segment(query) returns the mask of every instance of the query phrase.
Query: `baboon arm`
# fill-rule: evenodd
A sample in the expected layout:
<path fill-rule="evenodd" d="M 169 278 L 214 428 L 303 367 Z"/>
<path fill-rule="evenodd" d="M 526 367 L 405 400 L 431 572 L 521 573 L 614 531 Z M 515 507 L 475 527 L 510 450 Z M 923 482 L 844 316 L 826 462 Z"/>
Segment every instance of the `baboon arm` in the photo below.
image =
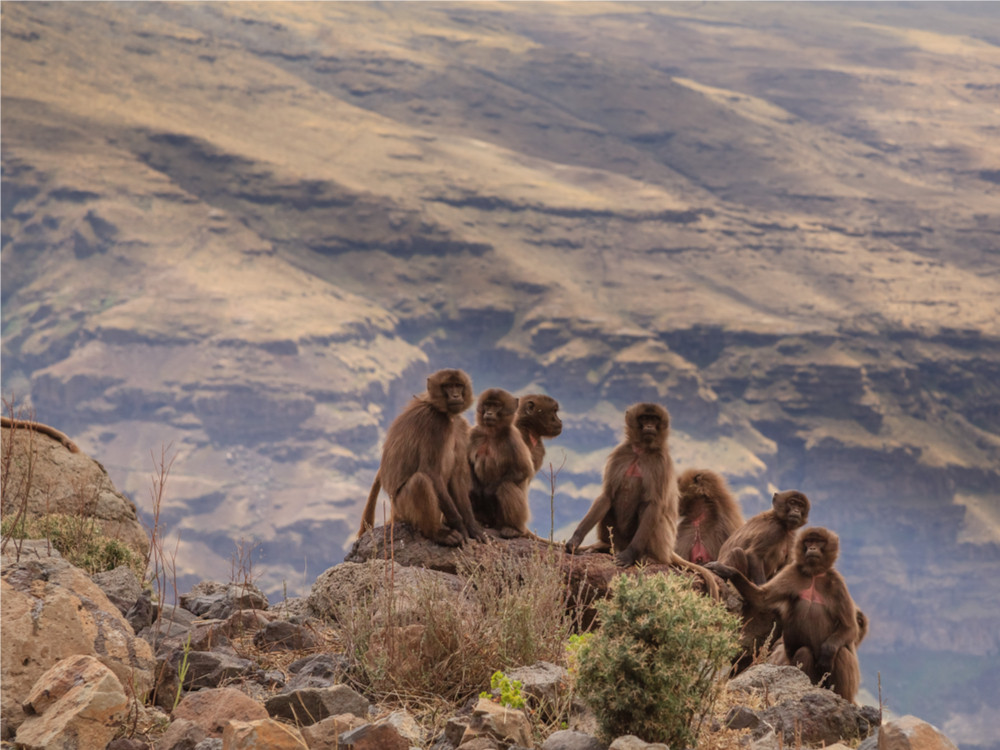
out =
<path fill-rule="evenodd" d="M 741 571 L 714 562 L 711 566 L 711 570 L 724 579 L 729 581 L 737 590 L 742 598 L 755 609 L 759 611 L 768 608 L 766 604 L 766 591 L 745 577 Z"/>
<path fill-rule="evenodd" d="M 831 663 L 837 651 L 843 647 L 856 642 L 858 638 L 859 630 L 856 613 L 851 605 L 851 600 L 846 588 L 838 587 L 832 594 L 830 598 L 835 601 L 842 603 L 833 615 L 835 620 L 836 628 L 824 642 L 821 647 L 820 657 L 827 666 Z"/>
<path fill-rule="evenodd" d="M 633 559 L 637 559 L 639 555 L 649 550 L 649 544 L 655 529 L 657 520 L 656 515 L 659 511 L 659 505 L 655 502 L 643 502 L 638 509 L 637 516 L 637 526 L 636 531 L 628 547 L 631 552 Z"/>
<path fill-rule="evenodd" d="M 587 534 L 600 520 L 604 518 L 610 509 L 611 505 L 610 498 L 606 493 L 602 493 L 593 503 L 591 507 L 574 532 L 570 539 L 566 544 L 567 550 L 573 552 L 581 545 L 584 538 Z"/>
<path fill-rule="evenodd" d="M 440 509 L 447 521 L 448 526 L 459 531 L 463 536 L 468 537 L 468 531 L 461 515 L 458 510 L 458 505 L 452 497 L 450 492 L 439 473 L 432 475 L 432 479 L 437 496 Z"/>

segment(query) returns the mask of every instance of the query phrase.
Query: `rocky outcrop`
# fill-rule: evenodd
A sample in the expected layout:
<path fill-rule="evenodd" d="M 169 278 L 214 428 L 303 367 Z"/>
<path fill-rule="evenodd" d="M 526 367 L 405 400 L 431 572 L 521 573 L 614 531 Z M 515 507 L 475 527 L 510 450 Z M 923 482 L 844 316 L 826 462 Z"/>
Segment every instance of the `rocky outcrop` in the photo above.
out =
<path fill-rule="evenodd" d="M 41 431 L 23 427 L 13 428 L 3 426 L 1 443 L 4 460 L 4 515 L 14 513 L 22 504 L 28 517 L 39 517 L 51 514 L 61 514 L 83 519 L 94 519 L 105 536 L 120 540 L 135 552 L 139 559 L 145 559 L 149 546 L 148 535 L 138 519 L 135 505 L 115 488 L 106 470 L 100 463 L 78 450 L 72 450 L 63 442 Z"/>
<path fill-rule="evenodd" d="M 3 657 L 2 670 L 2 716 L 8 727 L 17 728 L 25 719 L 22 704 L 41 675 L 65 658 L 83 655 L 93 657 L 110 670 L 131 697 L 144 697 L 153 687 L 155 661 L 149 644 L 137 637 L 119 610 L 87 575 L 47 549 L 45 542 L 24 542 L 19 562 L 4 554 L 1 587 Z"/>

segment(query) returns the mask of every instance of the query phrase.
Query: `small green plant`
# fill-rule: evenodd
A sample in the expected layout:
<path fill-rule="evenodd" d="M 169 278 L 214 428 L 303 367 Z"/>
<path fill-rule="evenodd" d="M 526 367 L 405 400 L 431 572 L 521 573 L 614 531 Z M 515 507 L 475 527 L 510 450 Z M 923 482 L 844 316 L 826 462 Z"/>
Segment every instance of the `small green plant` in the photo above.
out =
<path fill-rule="evenodd" d="M 500 705 L 514 709 L 524 709 L 526 704 L 522 691 L 522 681 L 513 680 L 498 669 L 491 677 L 491 690 L 500 690 L 498 701 Z M 480 695 L 481 698 L 493 700 L 492 693 L 483 691 Z"/>
<path fill-rule="evenodd" d="M 183 653 L 181 661 L 178 667 L 178 680 L 177 689 L 171 710 L 172 711 L 176 708 L 180 701 L 182 696 L 184 682 L 186 678 L 189 667 L 189 656 L 191 649 L 191 635 L 189 631 L 183 650 Z"/>
<path fill-rule="evenodd" d="M 110 570 L 126 564 L 141 576 L 146 563 L 122 541 L 105 536 L 100 530 L 95 519 L 60 513 L 52 513 L 36 517 L 23 515 L 3 518 L 1 532 L 3 538 L 28 539 L 48 539 L 51 544 L 67 561 L 91 574 Z"/>
<path fill-rule="evenodd" d="M 738 618 L 727 612 L 722 605 L 692 591 L 685 578 L 672 575 L 644 575 L 640 570 L 638 575 L 622 574 L 614 580 L 609 598 L 595 603 L 601 627 L 577 648 L 577 692 L 594 710 L 602 737 L 608 741 L 623 734 L 634 734 L 647 742 L 664 742 L 672 747 L 694 747 L 705 718 L 710 717 L 733 655 L 737 652 Z"/>

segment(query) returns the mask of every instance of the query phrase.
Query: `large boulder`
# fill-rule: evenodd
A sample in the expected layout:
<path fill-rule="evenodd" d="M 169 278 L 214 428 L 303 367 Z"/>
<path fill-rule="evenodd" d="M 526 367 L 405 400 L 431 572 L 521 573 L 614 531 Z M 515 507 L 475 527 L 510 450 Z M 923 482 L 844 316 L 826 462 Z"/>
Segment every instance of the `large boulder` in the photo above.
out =
<path fill-rule="evenodd" d="M 78 655 L 61 660 L 40 676 L 24 699 L 24 709 L 28 715 L 16 732 L 16 746 L 32 750 L 55 748 L 67 750 L 84 750 L 88 748 L 103 748 L 113 739 L 128 711 L 128 699 L 121 683 L 113 672 L 92 656 Z"/>
<path fill-rule="evenodd" d="M 65 561 L 43 542 L 29 541 L 22 544 L 19 562 L 8 551 L 3 555 L 0 604 L 3 651 L 2 668 L 2 718 L 8 727 L 17 728 L 25 718 L 21 705 L 40 676 L 62 659 L 79 655 L 93 656 L 112 671 L 124 687 L 140 699 L 153 687 L 154 657 L 149 644 L 137 637 L 118 609 L 86 573 Z"/>
<path fill-rule="evenodd" d="M 23 499 L 27 515 L 36 517 L 55 513 L 77 516 L 94 517 L 105 536 L 120 540 L 144 560 L 149 548 L 148 535 L 138 519 L 135 505 L 115 488 L 105 468 L 98 462 L 79 450 L 68 438 L 43 425 L 37 429 L 9 428 L 5 420 L 1 435 L 3 456 L 10 456 L 9 472 L 4 478 L 5 485 L 17 492 L 5 491 L 5 502 L 11 502 L 11 494 L 16 494 L 13 501 L 19 504 Z"/>
<path fill-rule="evenodd" d="M 856 705 L 840 697 L 830 690 L 812 685 L 806 674 L 796 667 L 765 664 L 751 667 L 729 682 L 729 692 L 735 703 L 727 718 L 727 724 L 732 728 L 749 728 L 754 739 L 760 739 L 773 734 L 779 744 L 795 741 L 807 746 L 830 745 L 840 741 L 863 740 L 878 727 L 881 718 L 877 708 Z M 740 695 L 752 696 L 744 705 L 740 705 Z M 753 708 L 763 700 L 767 700 L 764 708 Z"/>

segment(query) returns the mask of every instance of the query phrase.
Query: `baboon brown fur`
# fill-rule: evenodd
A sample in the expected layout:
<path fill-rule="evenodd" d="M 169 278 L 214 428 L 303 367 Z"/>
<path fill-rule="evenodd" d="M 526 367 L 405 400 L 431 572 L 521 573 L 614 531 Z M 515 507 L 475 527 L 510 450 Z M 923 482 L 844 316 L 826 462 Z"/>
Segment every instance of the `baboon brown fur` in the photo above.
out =
<path fill-rule="evenodd" d="M 682 474 L 678 481 L 680 499 L 679 504 L 680 519 L 675 549 L 678 555 L 697 564 L 703 564 L 717 559 L 722 545 L 736 529 L 744 524 L 743 515 L 724 478 L 716 472 L 704 469 L 689 469 Z"/>
<path fill-rule="evenodd" d="M 719 592 L 715 578 L 704 569 L 679 557 L 674 550 L 678 516 L 678 496 L 677 481 L 668 447 L 670 416 L 664 407 L 651 403 L 639 403 L 628 408 L 625 414 L 625 440 L 610 453 L 605 466 L 602 491 L 565 545 L 567 552 L 577 553 L 587 533 L 598 523 L 598 543 L 589 547 L 589 551 L 615 551 L 615 564 L 626 568 L 640 561 L 685 567 L 701 576 L 710 595 L 717 597 Z"/>
<path fill-rule="evenodd" d="M 543 463 L 545 452 L 543 438 L 554 438 L 561 434 L 562 423 L 558 415 L 559 404 L 554 398 L 539 394 L 530 394 L 519 397 L 519 403 L 515 419 L 515 423 L 531 453 L 534 471 L 536 475 Z"/>
<path fill-rule="evenodd" d="M 718 563 L 737 569 L 756 584 L 761 584 L 773 577 L 789 561 L 796 530 L 804 526 L 808 519 L 810 504 L 807 496 L 795 489 L 774 493 L 772 500 L 772 509 L 756 515 L 739 528 L 723 543 L 718 556 Z M 713 563 L 706 565 L 713 570 Z"/>
<path fill-rule="evenodd" d="M 24 429 L 43 434 L 58 441 L 71 452 L 75 453 L 79 452 L 78 446 L 66 435 L 55 428 L 45 424 L 28 420 L 14 419 L 4 416 L 0 416 L 0 427 L 11 429 Z"/>
<path fill-rule="evenodd" d="M 626 568 L 640 561 L 665 564 L 671 563 L 676 535 L 678 511 L 678 489 L 667 441 L 669 433 L 669 415 L 666 409 L 652 402 L 632 405 L 625 413 L 625 439 L 610 455 L 605 465 L 602 491 L 565 545 L 569 552 L 577 551 L 588 532 L 598 523 L 598 543 L 592 549 L 616 549 L 615 563 Z"/>
<path fill-rule="evenodd" d="M 380 464 L 362 516 L 359 536 L 373 526 L 375 506 L 380 489 L 384 487 L 391 500 L 392 520 L 410 523 L 424 536 L 442 545 L 457 546 L 469 538 L 481 540 L 486 537 L 472 512 L 469 496 L 471 483 L 466 456 L 469 434 L 469 425 L 463 414 L 473 403 L 472 383 L 462 370 L 448 369 L 439 371 L 427 377 L 427 392 L 413 398 L 392 423 L 387 431 Z"/>
<path fill-rule="evenodd" d="M 773 650 L 768 659 L 768 663 L 780 666 L 789 666 L 790 663 L 784 649 L 783 640 L 779 638 L 774 645 Z M 856 609 L 856 613 L 858 628 L 858 636 L 855 642 L 855 651 L 859 647 L 869 632 L 869 621 L 867 616 L 861 609 Z"/>
<path fill-rule="evenodd" d="M 530 517 L 528 488 L 534 473 L 531 453 L 520 432 L 513 424 L 518 407 L 518 399 L 504 389 L 492 388 L 480 394 L 476 410 L 476 424 L 471 431 L 468 448 L 468 462 L 471 468 L 472 486 L 470 497 L 474 514 L 479 522 L 488 527 L 496 528 L 502 537 L 535 536 L 526 528 Z"/>
<path fill-rule="evenodd" d="M 847 700 L 854 701 L 861 677 L 855 648 L 861 637 L 856 606 L 840 573 L 833 567 L 839 552 L 839 539 L 835 533 L 824 528 L 812 527 L 802 531 L 794 542 L 792 563 L 781 569 L 774 578 L 761 586 L 752 583 L 740 571 L 720 565 L 715 572 L 731 582 L 754 611 L 775 611 L 779 619 L 784 650 L 788 662 L 801 668 L 815 685 L 822 683 Z"/>

